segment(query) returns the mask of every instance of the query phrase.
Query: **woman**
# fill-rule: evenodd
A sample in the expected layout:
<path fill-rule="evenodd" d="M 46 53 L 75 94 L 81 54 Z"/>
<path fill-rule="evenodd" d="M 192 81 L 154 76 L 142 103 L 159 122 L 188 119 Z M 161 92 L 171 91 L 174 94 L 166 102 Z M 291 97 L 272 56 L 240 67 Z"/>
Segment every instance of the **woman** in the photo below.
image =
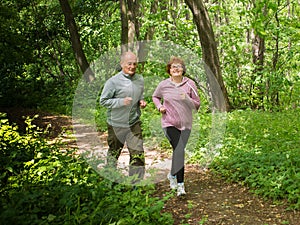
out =
<path fill-rule="evenodd" d="M 198 110 L 200 106 L 200 99 L 197 92 L 197 88 L 194 81 L 188 78 L 183 76 L 186 72 L 186 68 L 183 60 L 177 57 L 172 57 L 167 65 L 167 72 L 170 76 L 170 77 L 160 82 L 153 94 L 152 99 L 157 108 L 162 115 L 161 121 L 163 130 L 173 149 L 171 172 L 167 175 L 170 182 L 170 189 L 177 189 L 177 194 L 178 196 L 186 194 L 184 187 L 184 154 L 186 145 L 191 131 L 193 118 L 192 113 L 193 110 Z"/>

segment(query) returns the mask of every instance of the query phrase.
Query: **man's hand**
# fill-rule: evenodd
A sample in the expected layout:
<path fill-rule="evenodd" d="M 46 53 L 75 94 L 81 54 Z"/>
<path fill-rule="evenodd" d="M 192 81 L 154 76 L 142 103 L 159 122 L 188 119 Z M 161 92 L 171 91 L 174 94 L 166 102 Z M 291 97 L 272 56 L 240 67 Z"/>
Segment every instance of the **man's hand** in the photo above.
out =
<path fill-rule="evenodd" d="M 124 100 L 124 105 L 127 106 L 131 104 L 132 100 L 132 98 L 130 97 L 125 97 Z"/>
<path fill-rule="evenodd" d="M 142 100 L 140 100 L 139 104 L 140 102 L 140 106 L 142 109 L 146 107 L 147 103 L 146 101 Z"/>

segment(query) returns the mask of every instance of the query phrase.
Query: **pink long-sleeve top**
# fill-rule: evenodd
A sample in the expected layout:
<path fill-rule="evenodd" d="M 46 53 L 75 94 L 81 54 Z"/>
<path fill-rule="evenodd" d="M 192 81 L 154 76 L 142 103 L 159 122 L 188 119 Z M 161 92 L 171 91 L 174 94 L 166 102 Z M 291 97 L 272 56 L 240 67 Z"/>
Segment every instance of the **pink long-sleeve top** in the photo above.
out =
<path fill-rule="evenodd" d="M 161 122 L 163 128 L 173 126 L 180 130 L 191 129 L 192 127 L 192 122 L 193 118 L 192 114 L 193 110 L 198 110 L 200 106 L 200 99 L 197 90 L 197 88 L 194 81 L 184 76 L 181 84 L 176 84 L 171 81 L 171 77 L 160 82 L 153 94 L 152 99 L 157 109 L 160 109 L 163 105 L 166 109 L 166 113 L 162 114 Z"/>

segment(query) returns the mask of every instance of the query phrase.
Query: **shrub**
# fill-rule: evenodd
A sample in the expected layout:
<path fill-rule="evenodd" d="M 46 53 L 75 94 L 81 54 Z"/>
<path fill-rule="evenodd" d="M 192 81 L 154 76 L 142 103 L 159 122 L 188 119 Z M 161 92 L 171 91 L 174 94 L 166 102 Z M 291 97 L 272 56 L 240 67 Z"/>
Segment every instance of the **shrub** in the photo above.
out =
<path fill-rule="evenodd" d="M 231 180 L 248 185 L 255 193 L 265 197 L 273 199 L 275 201 L 287 198 L 292 208 L 300 209 L 300 162 L 299 129 L 300 125 L 299 116 L 299 111 L 294 111 L 289 111 L 273 113 L 265 112 L 237 111 L 230 114 L 229 117 L 222 154 L 215 160 L 211 167 Z"/>
<path fill-rule="evenodd" d="M 9 125 L 7 119 L 1 119 L 1 173 L 6 175 L 1 177 L 0 196 L 0 224 L 98 224 L 173 224 L 171 214 L 161 213 L 164 204 L 163 200 L 151 196 L 154 191 L 153 186 L 148 186 L 136 188 L 114 183 L 101 177 L 76 153 L 76 149 L 69 149 L 59 143 L 52 145 L 47 144 L 47 140 L 41 138 L 40 132 L 27 120 L 28 128 L 26 133 L 22 135 L 18 133 L 17 127 Z"/>

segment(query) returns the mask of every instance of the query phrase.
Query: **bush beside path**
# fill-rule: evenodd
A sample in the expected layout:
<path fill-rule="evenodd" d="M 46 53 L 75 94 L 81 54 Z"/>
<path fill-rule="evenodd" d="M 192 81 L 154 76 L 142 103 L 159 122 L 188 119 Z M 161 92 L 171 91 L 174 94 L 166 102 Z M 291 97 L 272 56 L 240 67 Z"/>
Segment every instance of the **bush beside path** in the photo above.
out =
<path fill-rule="evenodd" d="M 296 225 L 300 224 L 300 211 L 287 210 L 288 204 L 283 202 L 280 204 L 275 204 L 269 200 L 265 200 L 251 193 L 249 189 L 239 184 L 228 182 L 223 178 L 209 170 L 204 170 L 195 165 L 187 165 L 185 179 L 187 195 L 183 197 L 177 197 L 174 192 L 166 203 L 162 211 L 171 213 L 174 219 L 174 224 L 217 224 L 232 225 L 236 224 L 253 225 L 265 225 L 263 224 L 274 225 L 287 224 Z M 43 128 L 48 127 L 50 139 L 60 138 L 60 139 L 73 147 L 76 146 L 73 139 L 69 137 L 72 133 L 72 121 L 70 117 L 62 115 L 56 115 L 49 113 L 26 109 L 14 108 L 12 109 L 1 109 L 1 112 L 5 112 L 12 123 L 16 123 L 22 129 L 24 129 L 24 118 L 28 117 L 32 117 L 37 114 L 40 115 L 32 122 L 37 126 Z M 168 181 L 164 180 L 156 185 L 156 196 L 163 198 L 170 193 Z"/>

